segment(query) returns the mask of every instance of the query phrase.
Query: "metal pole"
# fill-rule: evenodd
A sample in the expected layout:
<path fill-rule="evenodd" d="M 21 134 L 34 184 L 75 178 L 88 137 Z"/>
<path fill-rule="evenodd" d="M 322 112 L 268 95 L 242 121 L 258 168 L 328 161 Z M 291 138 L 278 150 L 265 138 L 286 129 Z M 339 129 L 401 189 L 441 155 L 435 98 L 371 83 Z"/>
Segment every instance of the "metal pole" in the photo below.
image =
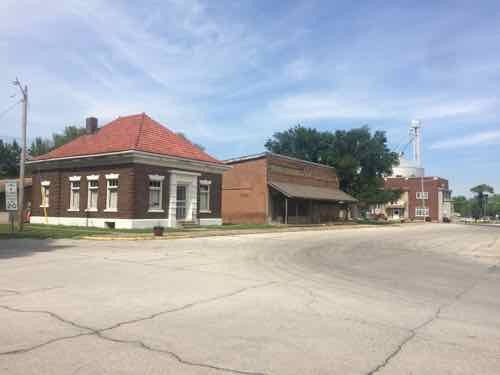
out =
<path fill-rule="evenodd" d="M 425 207 L 424 190 L 424 178 L 422 174 L 421 179 L 421 196 L 422 208 L 424 219 L 424 223 L 426 222 Z"/>
<path fill-rule="evenodd" d="M 286 196 L 285 199 L 285 221 L 284 219 L 285 224 L 288 224 L 288 200 Z"/>
<path fill-rule="evenodd" d="M 28 88 L 25 84 L 24 89 L 18 79 L 13 83 L 20 88 L 22 95 L 22 122 L 21 126 L 22 132 L 21 146 L 20 165 L 19 197 L 18 218 L 18 222 L 19 230 L 22 231 L 24 222 L 24 181 L 25 171 L 26 149 L 27 116 L 28 100 Z"/>

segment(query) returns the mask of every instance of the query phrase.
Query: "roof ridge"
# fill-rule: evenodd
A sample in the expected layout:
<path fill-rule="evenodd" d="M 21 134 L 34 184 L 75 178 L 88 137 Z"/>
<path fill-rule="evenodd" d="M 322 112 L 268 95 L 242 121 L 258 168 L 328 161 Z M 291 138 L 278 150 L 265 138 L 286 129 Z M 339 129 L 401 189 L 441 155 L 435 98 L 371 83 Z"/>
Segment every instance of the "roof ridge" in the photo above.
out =
<path fill-rule="evenodd" d="M 145 114 L 143 111 L 142 116 L 142 120 L 139 127 L 139 131 L 138 132 L 136 141 L 134 147 L 137 148 L 139 144 L 141 137 L 142 132 L 144 125 L 145 118 Z"/>

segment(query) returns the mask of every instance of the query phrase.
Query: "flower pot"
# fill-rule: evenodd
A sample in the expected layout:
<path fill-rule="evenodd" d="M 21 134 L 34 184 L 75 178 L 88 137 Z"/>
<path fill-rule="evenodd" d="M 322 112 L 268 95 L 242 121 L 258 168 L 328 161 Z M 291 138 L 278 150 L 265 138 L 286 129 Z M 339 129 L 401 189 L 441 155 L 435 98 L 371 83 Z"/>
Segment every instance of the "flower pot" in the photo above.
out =
<path fill-rule="evenodd" d="M 154 236 L 163 236 L 164 230 L 164 228 L 162 227 L 154 227 L 153 230 Z"/>

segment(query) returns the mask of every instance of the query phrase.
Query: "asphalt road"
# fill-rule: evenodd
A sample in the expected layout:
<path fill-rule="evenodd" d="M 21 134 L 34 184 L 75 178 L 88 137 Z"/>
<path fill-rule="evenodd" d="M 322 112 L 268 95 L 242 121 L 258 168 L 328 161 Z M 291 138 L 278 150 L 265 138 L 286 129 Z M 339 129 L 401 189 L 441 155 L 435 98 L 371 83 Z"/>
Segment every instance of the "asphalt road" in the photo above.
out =
<path fill-rule="evenodd" d="M 0 374 L 315 374 L 500 374 L 500 228 L 426 224 L 391 227 L 269 234 L 159 241 L 116 241 L 102 242 L 67 240 L 50 241 L 0 241 Z"/>

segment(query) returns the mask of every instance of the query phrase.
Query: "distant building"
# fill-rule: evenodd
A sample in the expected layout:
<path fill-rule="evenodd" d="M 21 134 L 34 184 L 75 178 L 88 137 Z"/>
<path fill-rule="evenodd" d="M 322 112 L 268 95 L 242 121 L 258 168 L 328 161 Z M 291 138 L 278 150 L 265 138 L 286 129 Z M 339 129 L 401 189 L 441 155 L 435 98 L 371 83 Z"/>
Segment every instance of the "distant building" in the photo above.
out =
<path fill-rule="evenodd" d="M 275 223 L 298 224 L 313 224 L 326 223 L 348 218 L 351 204 L 356 203 L 356 199 L 340 190 L 338 178 L 334 168 L 324 165 L 272 153 L 265 153 L 226 160 L 226 164 L 233 167 L 223 174 L 222 215 L 225 223 Z"/>
<path fill-rule="evenodd" d="M 423 220 L 429 217 L 431 221 L 441 222 L 446 218 L 450 219 L 453 213 L 452 209 L 451 194 L 447 180 L 439 177 L 389 177 L 385 179 L 385 189 L 400 189 L 403 193 L 398 201 L 375 205 L 372 209 L 372 213 L 377 214 L 383 214 L 389 219 L 398 220 L 402 219 L 417 220 Z"/>
<path fill-rule="evenodd" d="M 228 167 L 185 139 L 166 128 L 145 114 L 120 117 L 98 129 L 96 118 L 88 118 L 86 122 L 86 134 L 66 144 L 28 162 L 33 177 L 32 211 L 31 222 L 68 225 L 127 228 L 144 228 L 156 226 L 172 227 L 185 224 L 199 224 L 204 225 L 221 224 L 221 188 L 222 174 Z"/>
<path fill-rule="evenodd" d="M 405 159 L 402 154 L 399 159 L 399 165 L 393 168 L 393 174 L 385 178 L 384 188 L 388 190 L 394 190 L 398 189 L 402 191 L 401 197 L 396 201 L 383 204 L 376 204 L 371 207 L 371 213 L 375 215 L 385 215 L 388 219 L 397 220 L 405 219 L 414 220 L 430 220 L 439 222 L 451 218 L 453 213 L 453 208 L 451 200 L 451 191 L 449 188 L 448 180 L 440 177 L 426 177 L 421 161 L 421 127 L 419 121 L 412 121 L 410 129 L 410 140 L 413 150 L 413 160 Z"/>

